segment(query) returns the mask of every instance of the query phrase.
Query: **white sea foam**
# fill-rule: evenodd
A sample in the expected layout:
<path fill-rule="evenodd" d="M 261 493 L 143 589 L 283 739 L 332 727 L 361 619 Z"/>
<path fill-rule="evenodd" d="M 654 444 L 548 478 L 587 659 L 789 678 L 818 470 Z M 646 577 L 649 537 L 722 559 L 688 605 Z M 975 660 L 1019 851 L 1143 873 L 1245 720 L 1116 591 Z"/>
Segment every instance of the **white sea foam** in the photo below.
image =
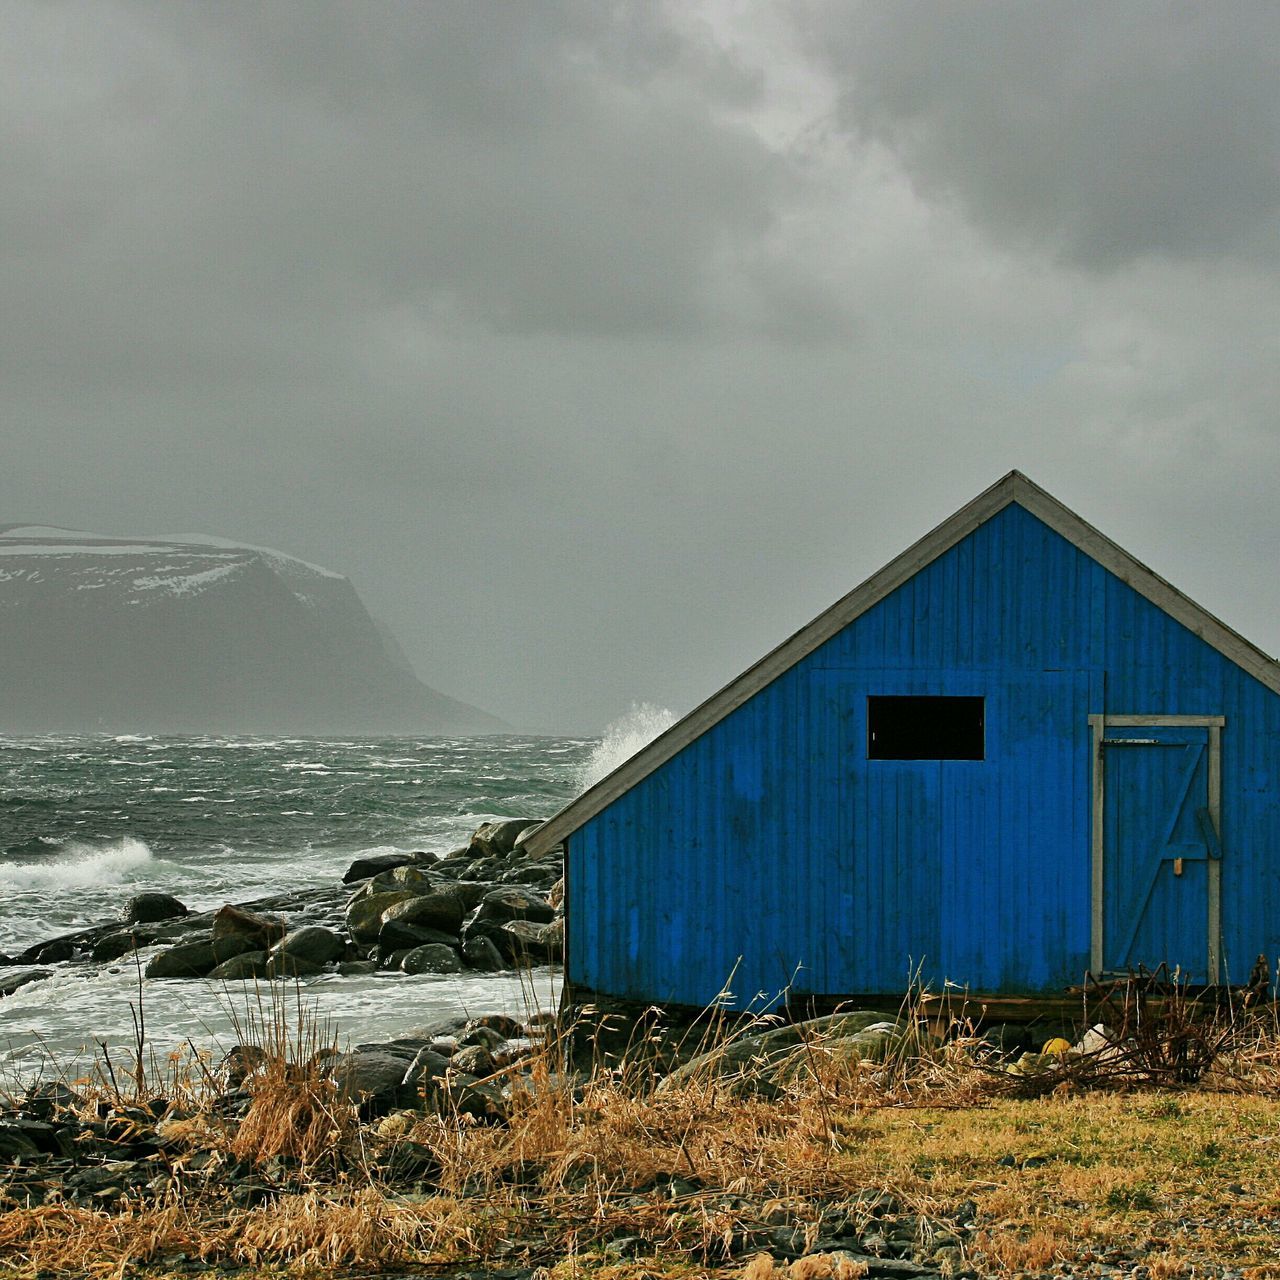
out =
<path fill-rule="evenodd" d="M 581 768 L 580 785 L 584 790 L 602 779 L 634 755 L 673 724 L 676 718 L 673 712 L 650 702 L 633 703 L 628 712 L 608 726 L 603 737 Z"/>
<path fill-rule="evenodd" d="M 267 993 L 266 1000 L 294 1010 L 300 1002 L 315 1021 L 332 1032 L 340 1045 L 407 1034 L 445 1014 L 503 1012 L 523 1020 L 535 1012 L 555 1010 L 559 997 L 559 978 L 546 968 L 515 974 L 406 975 L 385 973 L 360 977 L 326 976 L 303 983 L 300 990 L 282 986 Z M 96 1056 L 98 1041 L 124 1047 L 134 1043 L 133 1007 L 137 1000 L 136 972 L 130 962 L 93 971 L 63 969 L 46 980 L 26 985 L 5 1000 L 5 1018 L 0 1024 L 0 1091 L 48 1072 L 52 1061 L 68 1076 L 83 1071 Z M 251 984 L 179 981 L 149 983 L 146 989 L 146 1025 L 152 1049 L 162 1058 L 188 1041 L 219 1056 L 235 1044 L 263 998 Z M 152 952 L 145 948 L 138 956 L 144 962 Z"/>
<path fill-rule="evenodd" d="M 134 879 L 140 871 L 152 868 L 156 861 L 149 846 L 143 840 L 128 837 L 102 845 L 70 841 L 57 859 L 44 863 L 0 864 L 0 890 L 10 889 L 23 891 L 59 889 L 94 888 L 105 885 L 119 885 Z"/>

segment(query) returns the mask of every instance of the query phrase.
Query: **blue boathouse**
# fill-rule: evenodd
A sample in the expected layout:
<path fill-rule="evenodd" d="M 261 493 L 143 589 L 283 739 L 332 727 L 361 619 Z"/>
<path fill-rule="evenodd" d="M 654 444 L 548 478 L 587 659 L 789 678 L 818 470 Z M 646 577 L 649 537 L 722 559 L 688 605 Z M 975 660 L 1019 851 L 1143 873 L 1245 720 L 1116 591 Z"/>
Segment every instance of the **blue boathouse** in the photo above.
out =
<path fill-rule="evenodd" d="M 1280 666 L 1026 478 L 1011 472 L 547 822 L 525 845 L 534 854 L 566 842 L 566 981 L 576 994 L 700 1006 L 715 1000 L 729 979 L 738 1008 L 788 993 L 829 999 L 902 993 L 914 971 L 935 990 L 950 982 L 982 995 L 1048 995 L 1079 985 L 1085 977 L 1168 964 L 1194 983 L 1245 982 L 1257 956 L 1280 954 Z"/>

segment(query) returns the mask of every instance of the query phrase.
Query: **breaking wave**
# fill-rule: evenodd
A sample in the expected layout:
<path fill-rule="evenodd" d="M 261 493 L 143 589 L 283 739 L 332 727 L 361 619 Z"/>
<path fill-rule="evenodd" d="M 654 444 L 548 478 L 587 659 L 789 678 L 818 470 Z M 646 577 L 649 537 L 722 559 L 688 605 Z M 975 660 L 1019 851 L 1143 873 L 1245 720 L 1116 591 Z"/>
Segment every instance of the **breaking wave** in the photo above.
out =
<path fill-rule="evenodd" d="M 633 703 L 629 711 L 606 728 L 604 735 L 581 768 L 580 784 L 583 790 L 597 783 L 656 738 L 675 722 L 676 717 L 670 710 L 648 702 Z"/>
<path fill-rule="evenodd" d="M 152 851 L 144 841 L 129 836 L 100 846 L 71 840 L 62 846 L 56 859 L 18 865 L 0 866 L 0 888 L 28 890 L 70 888 L 87 888 L 124 883 L 155 861 Z"/>

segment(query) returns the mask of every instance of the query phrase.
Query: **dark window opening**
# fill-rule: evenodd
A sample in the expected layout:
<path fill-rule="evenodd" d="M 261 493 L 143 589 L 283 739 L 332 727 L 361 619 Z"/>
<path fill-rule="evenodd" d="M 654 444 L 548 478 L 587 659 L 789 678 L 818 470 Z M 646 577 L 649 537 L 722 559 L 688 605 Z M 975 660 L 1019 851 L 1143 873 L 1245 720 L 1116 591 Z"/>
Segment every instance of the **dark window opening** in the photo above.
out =
<path fill-rule="evenodd" d="M 983 760 L 985 756 L 985 698 L 978 696 L 868 696 L 867 759 L 898 760 Z"/>

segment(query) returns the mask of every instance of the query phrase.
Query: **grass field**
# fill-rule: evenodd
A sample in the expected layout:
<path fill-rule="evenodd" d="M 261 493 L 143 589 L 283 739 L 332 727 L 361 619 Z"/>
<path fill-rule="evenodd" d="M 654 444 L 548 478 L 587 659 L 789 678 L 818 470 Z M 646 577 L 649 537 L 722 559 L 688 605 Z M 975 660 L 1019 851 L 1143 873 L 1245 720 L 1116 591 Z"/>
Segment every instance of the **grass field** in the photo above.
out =
<path fill-rule="evenodd" d="M 0 1270 L 16 1278 L 190 1274 L 193 1265 L 248 1276 L 446 1274 L 487 1264 L 553 1279 L 721 1276 L 814 1280 L 863 1274 L 863 1256 L 897 1257 L 942 1275 L 1115 1274 L 1158 1280 L 1238 1273 L 1251 1278 L 1280 1277 L 1280 1092 L 1275 1088 L 1275 1039 L 1255 1033 L 1194 1083 L 1179 1087 L 1082 1087 L 1067 1074 L 1039 1097 L 1017 1097 L 1017 1080 L 976 1064 L 964 1048 L 935 1048 L 875 1063 L 829 1053 L 822 1042 L 803 1045 L 803 1070 L 789 1070 L 785 1088 L 757 1097 L 712 1074 L 660 1091 L 639 1072 L 599 1071 L 585 1080 L 559 1076 L 553 1047 L 525 1068 L 506 1117 L 487 1123 L 446 1108 L 400 1110 L 368 1121 L 319 1077 L 281 1059 L 251 1078 L 249 1110 L 234 1119 L 201 1110 L 171 1134 L 166 1160 L 176 1173 L 165 1194 L 127 1199 L 108 1209 L 58 1202 L 0 1212 Z M 250 1207 L 235 1206 L 217 1172 L 230 1161 L 296 1170 L 295 1188 Z M 405 1174 L 405 1156 L 416 1160 L 427 1176 Z"/>

